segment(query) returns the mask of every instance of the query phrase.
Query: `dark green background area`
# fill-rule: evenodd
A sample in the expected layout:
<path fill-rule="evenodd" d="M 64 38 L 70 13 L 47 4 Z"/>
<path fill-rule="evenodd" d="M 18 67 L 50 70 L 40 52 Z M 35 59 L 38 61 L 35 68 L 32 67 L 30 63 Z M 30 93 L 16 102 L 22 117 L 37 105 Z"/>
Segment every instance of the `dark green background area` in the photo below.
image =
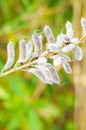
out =
<path fill-rule="evenodd" d="M 0 130 L 74 130 L 73 115 L 74 117 L 74 98 L 73 79 L 72 75 L 67 75 L 62 68 L 58 72 L 60 76 L 61 80 L 61 84 L 59 85 L 53 84 L 55 85 L 44 85 L 38 78 L 31 74 L 21 71 L 16 72 L 9 75 L 0 79 Z M 16 54 L 16 61 L 18 57 L 18 42 L 22 37 L 26 40 L 31 39 L 31 37 L 32 33 L 37 32 L 43 35 L 44 37 L 44 47 L 46 42 L 46 41 L 43 31 L 44 26 L 47 24 L 52 28 L 53 33 L 55 37 L 55 39 L 60 32 L 65 32 L 65 24 L 67 20 L 71 21 L 72 22 L 73 11 L 72 0 L 0 0 L 0 71 L 4 65 L 6 61 L 7 56 L 6 51 L 6 47 L 7 43 L 11 40 L 14 42 Z"/>

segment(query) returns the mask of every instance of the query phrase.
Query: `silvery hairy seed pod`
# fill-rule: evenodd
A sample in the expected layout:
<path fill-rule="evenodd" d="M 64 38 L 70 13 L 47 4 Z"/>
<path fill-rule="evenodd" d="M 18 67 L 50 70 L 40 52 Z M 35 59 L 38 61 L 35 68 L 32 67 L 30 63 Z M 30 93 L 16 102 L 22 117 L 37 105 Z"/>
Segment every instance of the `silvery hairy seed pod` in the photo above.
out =
<path fill-rule="evenodd" d="M 14 45 L 12 41 L 10 41 L 7 46 L 7 61 L 1 72 L 3 72 L 3 71 L 8 69 L 13 65 L 15 56 Z"/>
<path fill-rule="evenodd" d="M 50 63 L 45 63 L 47 64 L 41 64 L 33 66 L 36 68 L 30 68 L 25 71 L 32 73 L 38 77 L 43 83 L 49 84 L 53 84 L 54 83 L 59 84 L 60 83 L 60 79 L 58 74 L 57 73 L 55 69 Z"/>
<path fill-rule="evenodd" d="M 66 27 L 66 35 L 70 38 L 74 37 L 73 36 L 73 33 L 72 24 L 68 21 L 67 20 Z"/>
<path fill-rule="evenodd" d="M 64 40 L 64 36 L 63 33 L 60 33 L 57 37 L 56 43 L 57 49 L 61 48 L 63 44 Z"/>
<path fill-rule="evenodd" d="M 62 64 L 65 71 L 65 72 L 70 74 L 71 72 L 72 74 L 72 70 L 69 63 L 67 62 L 65 62 Z"/>
<path fill-rule="evenodd" d="M 56 42 L 54 43 L 47 44 L 47 48 L 48 52 L 54 52 L 61 48 L 63 44 L 64 38 L 62 33 L 58 35 L 57 38 Z"/>
<path fill-rule="evenodd" d="M 24 63 L 25 62 L 26 52 L 26 43 L 24 39 L 21 39 L 19 42 L 19 57 L 14 67 L 16 67 L 16 66 Z"/>
<path fill-rule="evenodd" d="M 55 43 L 55 40 L 51 29 L 47 24 L 44 28 L 44 32 L 46 36 L 47 40 L 47 43 L 50 44 L 51 43 Z"/>
<path fill-rule="evenodd" d="M 37 67 L 42 73 L 44 75 L 47 82 L 47 84 L 53 84 L 53 79 L 48 68 L 47 69 L 46 65 L 43 65 L 39 64 L 41 65 L 36 65 L 36 69 Z"/>
<path fill-rule="evenodd" d="M 27 72 L 29 72 L 33 74 L 39 78 L 43 83 L 47 83 L 47 81 L 45 77 L 41 71 L 37 68 L 31 68 L 27 69 Z"/>
<path fill-rule="evenodd" d="M 83 33 L 84 36 L 86 36 L 86 19 L 85 18 L 81 18 L 81 22 Z"/>
<path fill-rule="evenodd" d="M 38 57 L 41 55 L 42 51 L 42 41 L 40 40 L 40 36 L 36 33 L 32 35 L 32 39 L 34 46 L 34 51 L 32 55 L 33 58 Z"/>
<path fill-rule="evenodd" d="M 53 79 L 53 82 L 57 84 L 61 83 L 60 82 L 60 79 L 58 74 L 57 73 L 55 68 L 49 63 L 47 63 L 46 66 L 48 68 Z"/>
<path fill-rule="evenodd" d="M 82 50 L 79 46 L 75 46 L 74 50 L 76 51 L 74 51 L 75 59 L 80 61 L 81 60 L 82 60 L 83 55 Z"/>
<path fill-rule="evenodd" d="M 26 55 L 24 61 L 25 62 L 27 62 L 30 58 L 33 50 L 33 46 L 32 41 L 28 41 L 30 42 L 27 42 L 26 47 Z"/>

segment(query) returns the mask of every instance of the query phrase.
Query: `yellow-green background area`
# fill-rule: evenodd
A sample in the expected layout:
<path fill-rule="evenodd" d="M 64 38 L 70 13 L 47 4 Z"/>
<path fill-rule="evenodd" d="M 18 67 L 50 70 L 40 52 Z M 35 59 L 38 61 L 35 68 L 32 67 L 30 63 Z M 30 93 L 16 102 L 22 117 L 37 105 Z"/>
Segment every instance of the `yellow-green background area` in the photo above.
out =
<path fill-rule="evenodd" d="M 13 73 L 2 78 L 0 78 L 0 130 L 74 130 L 74 97 L 75 99 L 74 92 L 74 84 L 73 75 L 66 74 L 63 68 L 59 67 L 58 73 L 59 73 L 61 81 L 60 85 L 46 85 L 44 84 L 35 76 L 26 72 L 20 71 Z M 55 37 L 55 39 L 60 32 L 65 32 L 65 24 L 68 20 L 72 22 L 73 14 L 73 0 L 0 0 L 0 70 L 2 69 L 6 61 L 7 57 L 7 53 L 6 46 L 11 39 L 14 43 L 16 53 L 16 57 L 15 61 L 17 60 L 18 56 L 18 42 L 22 37 L 23 39 L 27 40 L 31 39 L 31 35 L 35 32 L 42 34 L 44 38 L 43 41 L 44 46 L 45 46 L 46 40 L 45 36 L 43 32 L 43 29 L 46 24 L 50 26 L 51 26 L 53 33 Z M 72 63 L 71 66 L 72 68 Z"/>

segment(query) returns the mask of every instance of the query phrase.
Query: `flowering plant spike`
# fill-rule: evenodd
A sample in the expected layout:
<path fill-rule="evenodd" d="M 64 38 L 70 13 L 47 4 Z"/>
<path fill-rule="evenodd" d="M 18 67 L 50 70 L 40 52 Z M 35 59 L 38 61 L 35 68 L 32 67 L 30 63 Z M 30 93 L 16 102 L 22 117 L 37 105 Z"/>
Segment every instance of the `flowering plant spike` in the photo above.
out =
<path fill-rule="evenodd" d="M 60 82 L 60 78 L 55 67 L 61 65 L 64 69 L 66 73 L 71 73 L 72 71 L 70 64 L 71 60 L 72 61 L 70 57 L 69 58 L 68 53 L 72 51 L 74 54 L 74 58 L 79 61 L 82 60 L 83 55 L 81 47 L 79 45 L 84 41 L 85 44 L 84 38 L 86 37 L 86 19 L 84 18 L 81 19 L 82 33 L 82 37 L 79 39 L 75 37 L 74 36 L 73 32 L 72 23 L 71 24 L 68 20 L 67 22 L 65 28 L 66 26 L 66 32 L 65 34 L 63 33 L 58 34 L 56 41 L 55 38 L 53 34 L 52 30 L 47 24 L 44 28 L 44 33 L 46 37 L 46 48 L 43 52 L 43 36 L 36 33 L 32 34 L 32 38 L 31 40 L 27 42 L 23 39 L 22 38 L 19 42 L 19 57 L 16 63 L 15 64 L 14 63 L 15 54 L 14 47 L 14 45 L 12 41 L 9 42 L 7 46 L 7 61 L 2 70 L 1 69 L 0 77 L 2 77 L 18 70 L 23 70 L 27 72 L 31 73 L 38 77 L 42 82 L 48 84 L 52 84 L 54 83 L 59 84 Z M 51 59 L 52 61 L 52 63 L 47 62 L 50 61 L 47 59 Z M 13 63 L 15 67 L 11 67 L 13 66 Z"/>

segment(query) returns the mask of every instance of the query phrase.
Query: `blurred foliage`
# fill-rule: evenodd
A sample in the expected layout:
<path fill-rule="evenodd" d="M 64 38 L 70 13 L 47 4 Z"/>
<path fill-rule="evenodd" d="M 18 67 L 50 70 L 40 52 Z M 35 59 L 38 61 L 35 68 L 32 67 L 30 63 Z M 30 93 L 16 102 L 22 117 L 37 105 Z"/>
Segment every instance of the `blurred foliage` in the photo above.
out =
<path fill-rule="evenodd" d="M 73 118 L 74 106 L 74 94 L 72 76 L 70 75 L 65 74 L 64 70 L 60 68 L 59 72 L 61 79 L 61 83 L 58 87 L 58 85 L 46 85 L 42 84 L 38 78 L 25 72 L 16 72 L 0 79 L 0 130 L 74 130 Z M 73 10 L 73 6 L 72 5 L 73 1 L 71 0 L 35 0 L 0 0 L 0 70 L 1 70 L 6 61 L 6 46 L 9 41 L 9 40 L 13 40 L 15 44 L 16 54 L 18 54 L 18 41 L 20 38 L 24 38 L 27 40 L 31 38 L 31 34 L 35 31 L 44 35 L 43 32 L 43 28 L 45 24 L 46 24 L 50 25 L 52 29 L 55 36 L 55 37 L 62 31 L 64 31 L 66 21 L 68 20 L 72 21 Z M 45 43 L 45 38 L 44 41 Z"/>

